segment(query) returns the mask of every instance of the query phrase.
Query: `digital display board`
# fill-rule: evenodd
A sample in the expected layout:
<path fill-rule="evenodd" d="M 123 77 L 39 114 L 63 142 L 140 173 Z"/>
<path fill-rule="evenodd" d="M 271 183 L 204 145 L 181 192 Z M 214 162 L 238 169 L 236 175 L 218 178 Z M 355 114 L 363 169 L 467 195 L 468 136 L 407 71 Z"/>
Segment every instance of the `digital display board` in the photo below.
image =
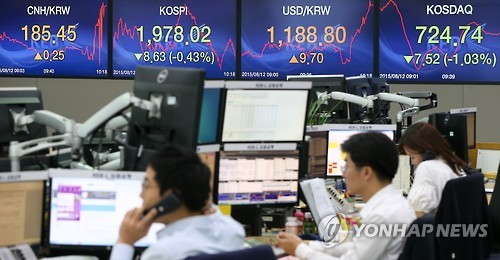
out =
<path fill-rule="evenodd" d="M 28 76 L 69 77 L 107 77 L 108 59 L 108 44 L 107 37 L 108 33 L 107 14 L 108 5 L 107 0 L 88 0 L 84 1 L 56 0 L 20 0 L 18 1 L 3 1 L 0 10 L 0 75 Z"/>
<path fill-rule="evenodd" d="M 285 79 L 287 75 L 336 74 L 343 74 L 347 76 L 366 75 L 371 75 L 373 71 L 374 9 L 373 0 L 313 0 L 309 1 L 295 0 L 281 0 L 277 1 L 261 0 L 242 0 L 241 23 L 241 79 Z"/>
<path fill-rule="evenodd" d="M 113 5 L 113 77 L 133 77 L 135 73 L 135 68 L 139 65 L 171 66 L 205 68 L 207 79 L 230 79 L 236 77 L 236 0 L 219 0 L 203 1 L 199 0 L 171 1 L 152 0 L 148 1 L 136 1 L 114 0 Z"/>
<path fill-rule="evenodd" d="M 500 69 L 497 65 L 497 57 L 500 52 L 500 17 L 498 13 L 500 6 L 498 1 L 488 0 L 456 0 L 452 1 L 408 0 L 381 0 L 380 5 L 379 58 L 379 67 L 380 77 L 392 81 L 437 82 L 498 82 Z"/>

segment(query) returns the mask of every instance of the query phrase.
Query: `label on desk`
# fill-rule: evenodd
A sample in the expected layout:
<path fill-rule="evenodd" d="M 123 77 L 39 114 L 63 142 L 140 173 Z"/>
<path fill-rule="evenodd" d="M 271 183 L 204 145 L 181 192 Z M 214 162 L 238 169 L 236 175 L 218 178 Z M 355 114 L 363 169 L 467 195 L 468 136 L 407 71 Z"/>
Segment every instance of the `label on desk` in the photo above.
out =
<path fill-rule="evenodd" d="M 47 180 L 48 178 L 48 171 L 25 171 L 21 172 L 14 172 L 0 173 L 0 183 L 5 182 L 13 182 L 28 181 Z"/>

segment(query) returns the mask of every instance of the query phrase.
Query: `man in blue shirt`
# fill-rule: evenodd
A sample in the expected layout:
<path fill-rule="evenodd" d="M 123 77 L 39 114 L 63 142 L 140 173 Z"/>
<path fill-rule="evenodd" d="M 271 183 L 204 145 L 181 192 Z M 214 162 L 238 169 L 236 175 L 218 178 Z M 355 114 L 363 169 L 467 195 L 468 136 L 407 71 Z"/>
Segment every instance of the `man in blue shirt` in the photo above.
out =
<path fill-rule="evenodd" d="M 181 147 L 172 145 L 166 147 L 151 157 L 148 165 L 141 195 L 143 202 L 142 207 L 129 210 L 121 223 L 118 241 L 112 249 L 111 260 L 125 260 L 132 259 L 134 254 L 133 244 L 146 235 L 153 222 L 166 224 L 165 228 L 157 232 L 157 242 L 146 249 L 140 259 L 183 259 L 189 256 L 206 253 L 208 254 L 243 249 L 245 235 L 243 227 L 237 222 L 231 218 L 223 215 L 216 208 L 215 212 L 207 213 L 206 207 L 210 196 L 210 171 L 201 161 L 195 152 Z M 173 193 L 180 201 L 173 211 L 159 215 L 157 209 L 152 207 Z M 143 210 L 153 208 L 145 216 Z"/>

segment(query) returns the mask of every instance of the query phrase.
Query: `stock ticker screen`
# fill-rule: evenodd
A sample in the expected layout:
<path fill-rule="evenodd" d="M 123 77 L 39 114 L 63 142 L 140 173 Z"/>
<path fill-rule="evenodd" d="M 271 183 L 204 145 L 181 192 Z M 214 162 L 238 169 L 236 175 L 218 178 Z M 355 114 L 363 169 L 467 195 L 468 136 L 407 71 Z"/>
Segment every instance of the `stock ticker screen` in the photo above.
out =
<path fill-rule="evenodd" d="M 456 0 L 452 1 L 408 0 L 380 0 L 379 61 L 380 77 L 393 81 L 430 82 L 452 83 L 457 82 L 489 82 L 498 81 L 500 70 L 497 65 L 497 57 L 500 53 L 500 18 L 498 1 L 490 0 Z"/>
<path fill-rule="evenodd" d="M 112 48 L 113 58 L 113 77 L 134 77 L 136 66 L 143 65 L 187 67 L 205 68 L 207 79 L 231 79 L 236 77 L 236 0 L 212 0 L 208 1 L 190 0 L 175 0 L 167 1 L 155 0 L 145 1 L 113 0 L 113 44 Z"/>
<path fill-rule="evenodd" d="M 18 0 L 16 1 L 3 1 L 0 10 L 0 75 L 21 76 L 66 77 L 107 77 L 108 59 L 108 44 L 107 39 L 108 27 L 107 18 L 108 0 L 88 0 L 84 1 L 68 0 L 53 0 L 49 1 L 31 0 Z"/>
<path fill-rule="evenodd" d="M 283 0 L 279 1 L 259 0 L 242 0 L 241 15 L 241 79 L 285 79 L 287 75 L 338 74 L 343 74 L 347 76 L 372 75 L 373 71 L 373 65 L 374 17 L 375 9 L 373 0 L 351 0 L 347 1 L 317 0 L 304 1 L 300 0 Z"/>

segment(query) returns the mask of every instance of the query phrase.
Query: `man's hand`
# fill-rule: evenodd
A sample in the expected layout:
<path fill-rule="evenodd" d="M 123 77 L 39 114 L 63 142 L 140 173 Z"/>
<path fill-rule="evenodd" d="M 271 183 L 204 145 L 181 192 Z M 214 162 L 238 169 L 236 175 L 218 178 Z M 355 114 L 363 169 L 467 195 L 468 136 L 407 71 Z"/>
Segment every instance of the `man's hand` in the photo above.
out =
<path fill-rule="evenodd" d="M 276 246 L 277 246 L 283 249 L 288 255 L 295 256 L 295 251 L 299 244 L 303 242 L 298 236 L 288 233 L 280 232 L 277 236 L 277 241 Z"/>
<path fill-rule="evenodd" d="M 157 215 L 157 210 L 155 209 L 150 210 L 147 215 L 143 216 L 144 208 L 136 208 L 127 212 L 120 226 L 118 243 L 128 244 L 133 246 L 138 240 L 147 235 L 148 232 L 153 222 L 154 217 Z"/>

